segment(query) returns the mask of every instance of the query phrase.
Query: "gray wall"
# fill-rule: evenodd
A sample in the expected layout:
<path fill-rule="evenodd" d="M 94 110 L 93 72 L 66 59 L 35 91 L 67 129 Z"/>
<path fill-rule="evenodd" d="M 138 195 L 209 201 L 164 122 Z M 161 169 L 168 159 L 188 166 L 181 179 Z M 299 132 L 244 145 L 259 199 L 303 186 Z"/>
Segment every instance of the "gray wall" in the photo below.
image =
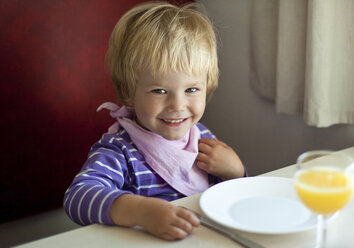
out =
<path fill-rule="evenodd" d="M 284 115 L 276 114 L 274 104 L 256 95 L 250 87 L 249 44 L 250 23 L 249 19 L 251 0 L 199 0 L 205 7 L 216 28 L 220 40 L 219 49 L 219 57 L 220 77 L 219 86 L 208 106 L 202 122 L 214 132 L 218 138 L 233 147 L 243 161 L 251 175 L 255 175 L 279 168 L 294 163 L 298 155 L 304 151 L 312 149 L 342 149 L 354 145 L 354 125 L 335 125 L 328 128 L 315 128 L 306 125 L 300 115 Z"/>

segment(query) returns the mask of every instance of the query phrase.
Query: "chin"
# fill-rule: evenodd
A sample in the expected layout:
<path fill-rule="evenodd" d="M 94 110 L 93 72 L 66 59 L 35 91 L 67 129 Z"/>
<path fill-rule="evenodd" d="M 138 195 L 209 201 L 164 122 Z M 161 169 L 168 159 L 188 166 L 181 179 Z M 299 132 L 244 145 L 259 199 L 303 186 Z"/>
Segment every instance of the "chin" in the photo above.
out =
<path fill-rule="evenodd" d="M 162 137 L 168 140 L 178 140 L 184 137 L 184 136 L 186 132 L 184 133 L 179 135 L 175 134 L 171 135 L 167 134 L 168 135 L 161 135 Z"/>

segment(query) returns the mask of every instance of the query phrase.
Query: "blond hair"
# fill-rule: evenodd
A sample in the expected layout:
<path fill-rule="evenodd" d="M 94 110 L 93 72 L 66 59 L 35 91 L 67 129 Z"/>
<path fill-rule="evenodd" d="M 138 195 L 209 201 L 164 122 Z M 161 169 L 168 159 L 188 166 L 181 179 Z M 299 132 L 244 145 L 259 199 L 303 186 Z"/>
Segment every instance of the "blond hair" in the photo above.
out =
<path fill-rule="evenodd" d="M 153 2 L 140 5 L 133 8 L 124 15 L 122 17 L 116 25 L 110 37 L 109 46 L 106 56 L 106 65 L 109 71 L 115 87 L 117 99 L 120 103 L 126 104 L 131 100 L 134 95 L 139 71 L 143 70 L 147 70 L 154 75 L 171 71 L 175 72 L 180 71 L 192 75 L 196 75 L 207 72 L 207 95 L 209 99 L 218 84 L 217 45 L 214 31 L 211 23 L 207 17 L 198 10 L 198 4 L 190 4 L 180 7 L 164 2 Z"/>

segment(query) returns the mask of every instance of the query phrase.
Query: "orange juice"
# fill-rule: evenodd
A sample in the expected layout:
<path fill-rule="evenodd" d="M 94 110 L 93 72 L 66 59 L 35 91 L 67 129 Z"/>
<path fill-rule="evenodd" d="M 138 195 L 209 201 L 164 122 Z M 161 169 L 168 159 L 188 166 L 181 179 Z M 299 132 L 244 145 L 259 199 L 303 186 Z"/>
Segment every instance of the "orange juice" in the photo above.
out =
<path fill-rule="evenodd" d="M 344 207 L 348 203 L 351 198 L 353 187 L 352 177 L 341 171 L 328 167 L 318 167 L 313 169 L 301 170 L 295 175 L 295 187 L 298 195 L 302 202 L 311 210 L 319 214 L 327 215 L 332 214 Z"/>

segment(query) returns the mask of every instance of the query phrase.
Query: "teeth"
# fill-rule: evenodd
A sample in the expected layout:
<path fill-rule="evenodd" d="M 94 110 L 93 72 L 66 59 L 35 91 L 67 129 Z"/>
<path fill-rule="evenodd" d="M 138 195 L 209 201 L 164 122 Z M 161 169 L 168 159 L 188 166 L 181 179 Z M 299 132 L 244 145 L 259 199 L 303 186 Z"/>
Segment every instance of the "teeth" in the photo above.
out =
<path fill-rule="evenodd" d="M 164 119 L 164 121 L 170 123 L 175 123 L 173 124 L 179 123 L 183 121 L 183 119 L 176 120 L 172 120 Z"/>

